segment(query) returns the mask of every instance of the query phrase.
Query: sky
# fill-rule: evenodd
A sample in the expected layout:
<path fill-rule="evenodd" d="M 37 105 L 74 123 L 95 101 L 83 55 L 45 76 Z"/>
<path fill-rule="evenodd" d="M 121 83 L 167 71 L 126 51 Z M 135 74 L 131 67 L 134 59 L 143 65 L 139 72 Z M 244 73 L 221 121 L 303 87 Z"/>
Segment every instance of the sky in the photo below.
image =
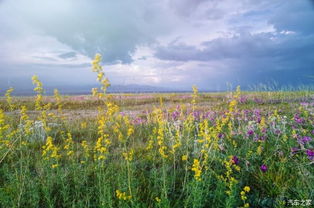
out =
<path fill-rule="evenodd" d="M 309 85 L 314 83 L 314 1 L 307 0 L 157 0 L 32 0 L 0 0 L 0 88 L 5 89 L 9 87 L 24 88 L 31 86 L 31 76 L 37 74 L 44 84 L 51 87 L 66 86 L 74 89 L 81 86 L 96 85 L 96 74 L 91 72 L 91 61 L 97 52 L 102 54 L 104 70 L 112 85 L 146 85 L 178 90 L 190 90 L 193 84 L 202 90 L 224 90 L 228 86 L 240 85 L 246 88 L 262 84 L 292 86 Z"/>

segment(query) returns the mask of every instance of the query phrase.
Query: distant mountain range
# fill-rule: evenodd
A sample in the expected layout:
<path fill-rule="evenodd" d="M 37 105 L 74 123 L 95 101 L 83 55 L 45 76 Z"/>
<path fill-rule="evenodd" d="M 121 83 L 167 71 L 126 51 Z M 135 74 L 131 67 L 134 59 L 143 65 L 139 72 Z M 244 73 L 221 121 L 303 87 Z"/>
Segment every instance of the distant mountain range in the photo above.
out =
<path fill-rule="evenodd" d="M 109 87 L 108 88 L 108 93 L 147 93 L 168 92 L 183 92 L 185 91 L 176 90 L 162 87 L 158 87 L 146 85 L 129 84 L 131 85 L 113 85 Z M 52 95 L 54 89 L 58 89 L 60 93 L 60 94 L 67 95 L 89 94 L 91 94 L 91 89 L 100 86 L 90 85 L 86 85 L 84 86 L 44 86 L 46 96 L 47 95 Z M 14 89 L 13 95 L 22 96 L 34 95 L 35 94 L 32 88 L 28 86 L 26 87 L 18 87 Z M 0 89 L 0 95 L 4 95 L 4 94 L 7 89 Z"/>

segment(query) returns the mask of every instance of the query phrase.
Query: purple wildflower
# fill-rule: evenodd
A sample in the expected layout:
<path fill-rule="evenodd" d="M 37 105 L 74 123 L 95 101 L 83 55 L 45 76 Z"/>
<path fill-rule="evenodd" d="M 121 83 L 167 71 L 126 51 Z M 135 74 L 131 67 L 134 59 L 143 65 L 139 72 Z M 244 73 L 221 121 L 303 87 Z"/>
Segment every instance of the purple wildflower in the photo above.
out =
<path fill-rule="evenodd" d="M 200 120 L 200 118 L 201 112 L 199 111 L 194 111 L 193 113 L 194 119 L 199 120 Z"/>
<path fill-rule="evenodd" d="M 262 136 L 258 139 L 261 141 L 262 141 L 266 140 L 266 136 Z"/>
<path fill-rule="evenodd" d="M 258 98 L 254 98 L 254 102 L 258 104 L 261 104 L 265 102 L 263 100 Z"/>
<path fill-rule="evenodd" d="M 266 172 L 268 168 L 265 164 L 264 164 L 260 166 L 260 170 L 263 172 Z"/>
<path fill-rule="evenodd" d="M 239 103 L 246 103 L 248 100 L 249 99 L 245 96 L 241 96 L 239 100 Z"/>
<path fill-rule="evenodd" d="M 211 112 L 207 112 L 203 115 L 203 119 L 208 119 L 210 116 Z"/>
<path fill-rule="evenodd" d="M 172 114 L 172 118 L 173 120 L 177 120 L 180 115 L 180 112 L 176 111 L 175 110 Z"/>
<path fill-rule="evenodd" d="M 135 125 L 139 125 L 144 123 L 144 120 L 142 118 L 138 117 L 137 119 L 136 117 L 133 121 L 134 126 Z"/>
<path fill-rule="evenodd" d="M 306 149 L 306 153 L 307 155 L 309 160 L 314 160 L 314 151 L 309 149 L 307 151 Z"/>
<path fill-rule="evenodd" d="M 311 137 L 307 136 L 304 136 L 301 140 L 302 144 L 304 144 L 310 142 L 312 140 Z"/>
<path fill-rule="evenodd" d="M 249 135 L 247 136 L 250 136 L 254 134 L 254 131 L 252 130 L 248 130 L 247 134 Z"/>
<path fill-rule="evenodd" d="M 261 121 L 261 117 L 257 117 L 257 122 L 260 123 Z"/>
<path fill-rule="evenodd" d="M 239 165 L 239 160 L 237 156 L 233 156 L 232 159 L 232 163 L 237 165 L 238 163 Z"/>
<path fill-rule="evenodd" d="M 299 104 L 303 106 L 303 107 L 307 107 L 309 104 L 310 103 L 302 102 Z"/>
<path fill-rule="evenodd" d="M 275 134 L 280 135 L 281 133 L 282 132 L 278 129 L 276 129 L 275 132 Z"/>
<path fill-rule="evenodd" d="M 294 154 L 295 154 L 300 150 L 296 147 L 292 147 L 291 149 L 291 153 Z"/>
<path fill-rule="evenodd" d="M 294 117 L 295 122 L 301 124 L 299 123 L 303 123 L 304 119 L 299 116 L 299 114 L 295 114 Z"/>
<path fill-rule="evenodd" d="M 259 109 L 254 109 L 254 111 L 253 111 L 255 115 L 256 117 L 257 115 L 257 117 L 261 115 L 261 110 Z"/>
<path fill-rule="evenodd" d="M 221 133 L 219 133 L 218 135 L 218 139 L 219 137 L 220 139 L 224 137 L 225 136 Z"/>

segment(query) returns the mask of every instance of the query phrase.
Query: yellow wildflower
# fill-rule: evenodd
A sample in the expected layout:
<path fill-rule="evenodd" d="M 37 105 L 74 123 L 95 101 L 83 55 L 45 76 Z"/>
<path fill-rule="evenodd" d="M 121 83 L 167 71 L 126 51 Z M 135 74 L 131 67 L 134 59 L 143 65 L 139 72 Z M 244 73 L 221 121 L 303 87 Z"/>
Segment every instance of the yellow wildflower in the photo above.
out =
<path fill-rule="evenodd" d="M 201 174 L 202 172 L 199 160 L 198 159 L 194 159 L 194 161 L 192 167 L 192 171 L 194 171 L 194 178 L 198 181 L 202 180 L 201 179 Z"/>
<path fill-rule="evenodd" d="M 119 190 L 116 190 L 116 195 L 118 199 L 123 200 L 130 200 L 132 198 L 131 195 L 127 195 L 126 193 Z"/>
<path fill-rule="evenodd" d="M 14 90 L 15 89 L 11 87 L 11 88 L 8 89 L 5 94 L 6 100 L 8 104 L 11 111 L 13 111 L 15 107 L 12 102 L 12 99 L 11 94 Z"/>
<path fill-rule="evenodd" d="M 242 195 L 241 198 L 243 201 L 247 199 L 248 198 L 244 195 Z"/>
<path fill-rule="evenodd" d="M 131 161 L 133 160 L 134 150 L 132 149 L 128 152 L 126 152 L 122 153 L 125 160 L 130 162 Z"/>
<path fill-rule="evenodd" d="M 60 165 L 56 164 L 54 164 L 50 167 L 52 168 L 53 168 L 53 169 L 58 167 Z"/>
<path fill-rule="evenodd" d="M 246 192 L 249 192 L 250 191 L 250 187 L 249 186 L 245 186 L 243 190 Z"/>
<path fill-rule="evenodd" d="M 161 199 L 159 197 L 155 197 L 156 202 L 159 203 L 161 202 Z"/>

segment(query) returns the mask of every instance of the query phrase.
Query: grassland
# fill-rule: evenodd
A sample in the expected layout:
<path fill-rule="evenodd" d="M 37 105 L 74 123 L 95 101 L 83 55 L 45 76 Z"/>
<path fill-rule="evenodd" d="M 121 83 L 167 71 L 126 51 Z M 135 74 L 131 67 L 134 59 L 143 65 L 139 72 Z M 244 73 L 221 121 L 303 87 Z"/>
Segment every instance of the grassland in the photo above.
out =
<path fill-rule="evenodd" d="M 38 106 L 37 97 L 1 97 L 0 102 L 0 156 L 0 201 L 1 207 L 283 207 L 292 205 L 290 200 L 299 200 L 299 203 L 314 203 L 305 200 L 311 200 L 314 196 L 313 160 L 314 108 L 313 91 L 281 92 L 237 92 L 221 93 L 141 94 L 112 94 L 105 98 L 89 96 L 66 96 L 42 97 Z"/>

